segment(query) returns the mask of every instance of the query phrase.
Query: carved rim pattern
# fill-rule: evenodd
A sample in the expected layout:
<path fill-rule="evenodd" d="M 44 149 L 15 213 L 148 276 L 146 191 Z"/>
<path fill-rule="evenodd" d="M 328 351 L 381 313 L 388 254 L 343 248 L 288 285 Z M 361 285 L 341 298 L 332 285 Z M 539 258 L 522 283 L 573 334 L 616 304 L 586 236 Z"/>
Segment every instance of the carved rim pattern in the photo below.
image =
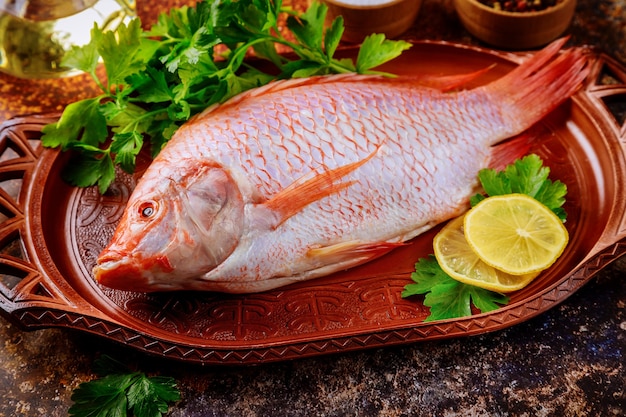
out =
<path fill-rule="evenodd" d="M 209 339 L 202 341 L 203 332 L 170 327 L 166 319 L 159 315 L 159 302 L 177 304 L 168 311 L 183 314 L 192 307 L 181 306 L 180 298 L 147 298 L 117 295 L 98 287 L 92 281 L 67 278 L 68 271 L 88 271 L 89 249 L 79 248 L 61 261 L 52 246 L 68 244 L 63 236 L 49 237 L 61 230 L 77 229 L 73 219 L 65 219 L 61 229 L 50 225 L 38 210 L 50 209 L 50 201 L 56 201 L 50 190 L 41 185 L 61 157 L 54 151 L 43 149 L 38 139 L 45 124 L 55 121 L 58 115 L 31 116 L 9 120 L 0 126 L 0 312 L 24 328 L 63 327 L 89 332 L 155 355 L 197 363 L 234 364 L 268 362 L 428 340 L 474 335 L 498 330 L 529 319 L 560 303 L 590 280 L 595 273 L 626 252 L 624 209 L 624 144 L 626 140 L 626 72 L 619 63 L 607 56 L 592 52 L 592 73 L 583 89 L 574 99 L 580 112 L 593 116 L 591 124 L 606 145 L 618 176 L 617 183 L 606 185 L 614 188 L 611 201 L 607 202 L 606 226 L 586 252 L 578 255 L 566 273 L 551 279 L 496 311 L 458 319 L 423 323 L 427 310 L 420 302 L 400 300 L 398 296 L 404 281 L 408 282 L 408 271 L 397 271 L 385 276 L 388 283 L 377 285 L 376 290 L 384 287 L 384 309 L 392 302 L 402 311 L 381 313 L 386 317 L 394 314 L 399 320 L 385 320 L 375 317 L 357 329 L 324 324 L 312 330 L 303 325 L 296 329 L 304 334 L 274 332 L 272 337 L 265 337 L 262 330 L 253 336 L 228 333 L 221 340 L 214 331 Z M 440 43 L 422 43 L 428 47 L 447 47 L 495 57 L 514 64 L 520 59 L 518 55 L 496 53 L 478 48 Z M 77 191 L 66 190 L 67 197 L 53 213 L 62 217 L 62 210 L 76 202 Z M 321 283 L 295 287 L 294 293 L 323 288 L 330 283 L 322 279 Z M 333 313 L 345 315 L 348 308 L 341 300 L 332 305 Z M 221 303 L 214 298 L 197 300 L 198 305 Z M 350 292 L 353 284 L 349 280 L 336 284 Z M 280 299 L 288 289 L 277 294 L 259 297 Z M 139 305 L 131 315 L 124 309 L 130 305 Z M 236 297 L 229 297 L 224 303 L 239 303 Z M 380 280 L 380 276 L 371 275 L 370 281 Z M 406 308 L 415 308 L 414 313 L 406 313 Z M 158 305 L 146 307 L 150 302 Z"/>

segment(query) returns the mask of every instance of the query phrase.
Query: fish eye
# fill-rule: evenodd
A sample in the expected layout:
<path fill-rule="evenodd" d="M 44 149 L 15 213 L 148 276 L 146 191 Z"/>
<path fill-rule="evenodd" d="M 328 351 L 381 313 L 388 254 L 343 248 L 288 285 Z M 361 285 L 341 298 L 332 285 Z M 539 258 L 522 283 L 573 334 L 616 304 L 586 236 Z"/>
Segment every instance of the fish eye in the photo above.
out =
<path fill-rule="evenodd" d="M 138 212 L 141 218 L 145 219 L 149 219 L 151 217 L 156 214 L 156 203 L 152 201 L 147 201 L 142 203 L 141 203 L 138 208 Z"/>

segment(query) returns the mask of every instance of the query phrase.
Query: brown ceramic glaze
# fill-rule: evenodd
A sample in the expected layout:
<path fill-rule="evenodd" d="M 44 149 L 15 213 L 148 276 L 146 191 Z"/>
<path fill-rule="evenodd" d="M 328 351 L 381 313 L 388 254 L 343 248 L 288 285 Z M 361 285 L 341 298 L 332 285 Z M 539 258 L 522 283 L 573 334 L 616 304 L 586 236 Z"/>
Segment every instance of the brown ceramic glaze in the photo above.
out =
<path fill-rule="evenodd" d="M 343 41 L 359 43 L 372 33 L 380 33 L 385 34 L 387 38 L 395 38 L 408 30 L 416 19 L 422 4 L 422 0 L 381 0 L 374 4 L 369 5 L 359 4 L 355 1 L 345 0 L 322 0 L 328 8 L 327 22 L 331 22 L 339 16 L 343 18 L 345 30 L 342 37 Z M 310 4 L 315 0 L 309 0 Z"/>
<path fill-rule="evenodd" d="M 562 0 L 554 6 L 539 11 L 513 12 L 498 10 L 484 4 L 477 0 L 454 0 L 455 9 L 462 24 L 473 36 L 490 45 L 501 48 L 520 50 L 535 48 L 545 45 L 563 34 L 569 26 L 574 15 L 576 6 L 576 0 Z"/>
<path fill-rule="evenodd" d="M 598 270 L 626 252 L 625 190 L 626 136 L 625 116 L 618 111 L 626 102 L 626 70 L 610 58 L 590 53 L 593 70 L 582 91 L 539 124 L 542 139 L 531 150 L 543 157 L 555 177 L 566 183 L 569 189 L 567 206 L 570 243 L 558 262 L 526 288 L 511 294 L 510 304 L 494 312 L 438 322 L 423 322 L 429 313 L 421 297 L 400 298 L 417 258 L 431 254 L 434 230 L 415 239 L 411 244 L 369 264 L 327 277 L 259 294 L 229 295 L 210 293 L 177 293 L 143 294 L 117 291 L 97 286 L 89 274 L 97 255 L 111 235 L 137 178 L 121 174 L 110 193 L 101 197 L 94 188 L 78 189 L 65 184 L 59 175 L 68 157 L 54 150 L 43 149 L 38 140 L 42 126 L 54 120 L 56 116 L 30 116 L 6 121 L 0 128 L 0 308 L 6 316 L 27 329 L 56 326 L 91 332 L 149 353 L 191 362 L 219 364 L 260 363 L 426 340 L 473 335 L 501 329 L 526 320 L 554 306 L 585 284 Z M 394 72 L 448 74 L 471 71 L 498 64 L 475 84 L 489 82 L 513 68 L 524 57 L 464 46 L 442 43 L 419 43 L 386 69 Z"/>

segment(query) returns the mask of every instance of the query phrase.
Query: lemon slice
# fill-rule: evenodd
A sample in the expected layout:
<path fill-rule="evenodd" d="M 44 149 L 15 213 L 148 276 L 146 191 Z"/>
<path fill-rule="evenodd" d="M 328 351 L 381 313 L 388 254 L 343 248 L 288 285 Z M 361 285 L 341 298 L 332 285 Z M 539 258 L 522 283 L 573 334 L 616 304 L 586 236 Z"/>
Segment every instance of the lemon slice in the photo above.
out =
<path fill-rule="evenodd" d="M 544 270 L 553 264 L 562 253 L 568 242 L 568 232 L 559 217 L 543 204 L 528 195 L 520 194 L 510 194 L 486 198 L 471 209 L 464 217 L 464 233 L 469 245 L 482 261 L 495 268 L 512 275 L 523 275 Z"/>
<path fill-rule="evenodd" d="M 538 272 L 522 275 L 512 275 L 498 270 L 482 261 L 470 246 L 465 238 L 463 227 L 465 217 L 461 216 L 450 221 L 435 237 L 433 241 L 434 254 L 442 270 L 457 281 L 494 291 L 506 293 L 518 290 L 526 286 L 537 276 Z"/>

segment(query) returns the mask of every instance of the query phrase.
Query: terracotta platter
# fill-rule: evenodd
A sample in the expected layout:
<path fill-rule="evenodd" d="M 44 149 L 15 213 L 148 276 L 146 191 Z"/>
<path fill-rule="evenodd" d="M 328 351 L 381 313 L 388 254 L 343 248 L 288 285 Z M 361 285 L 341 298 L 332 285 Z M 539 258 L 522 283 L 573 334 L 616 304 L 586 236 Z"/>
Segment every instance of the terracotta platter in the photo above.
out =
<path fill-rule="evenodd" d="M 626 252 L 625 147 L 626 69 L 607 56 L 590 52 L 592 73 L 580 92 L 539 124 L 541 138 L 532 148 L 551 167 L 552 176 L 566 183 L 569 191 L 566 205 L 570 243 L 560 260 L 525 289 L 512 294 L 510 304 L 490 313 L 436 322 L 423 322 L 429 313 L 419 297 L 401 299 L 401 291 L 408 282 L 416 260 L 431 253 L 434 230 L 415 239 L 411 244 L 369 264 L 320 279 L 259 294 L 229 295 L 210 293 L 166 293 L 149 295 L 111 290 L 95 285 L 90 273 L 97 255 L 111 236 L 138 176 L 120 175 L 111 191 L 102 197 L 94 188 L 78 189 L 64 183 L 60 174 L 68 156 L 40 146 L 41 128 L 59 115 L 34 115 L 5 121 L 0 127 L 0 309 L 8 318 L 27 329 L 58 326 L 86 331 L 153 354 L 191 362 L 221 364 L 258 363 L 434 339 L 473 335 L 498 330 L 528 319 L 558 304 L 586 283 L 602 267 Z M 513 69 L 525 56 L 444 43 L 420 43 L 384 69 L 399 73 L 449 74 L 467 72 L 497 64 L 488 74 L 473 83 L 486 83 Z"/>

